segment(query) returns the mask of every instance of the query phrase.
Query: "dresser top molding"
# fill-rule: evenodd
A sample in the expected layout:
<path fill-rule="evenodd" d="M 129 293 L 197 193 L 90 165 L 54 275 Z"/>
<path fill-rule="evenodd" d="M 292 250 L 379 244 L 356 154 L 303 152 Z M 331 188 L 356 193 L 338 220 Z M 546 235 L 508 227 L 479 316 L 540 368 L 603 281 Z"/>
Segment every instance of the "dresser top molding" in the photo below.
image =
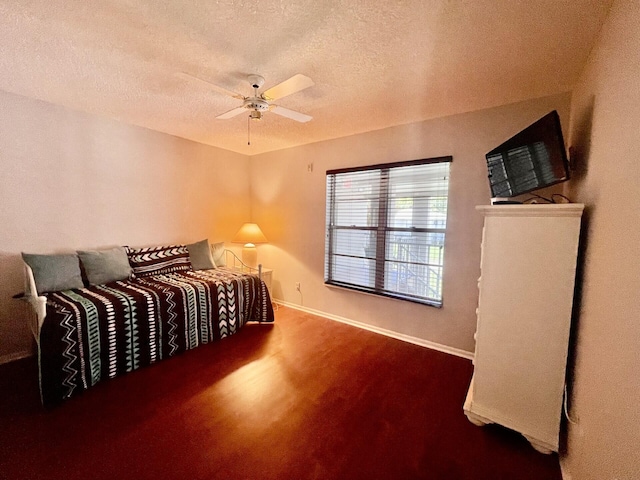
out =
<path fill-rule="evenodd" d="M 476 210 L 486 216 L 507 216 L 512 217 L 516 216 L 531 217 L 536 216 L 549 217 L 553 216 L 560 217 L 580 217 L 584 209 L 584 204 L 576 203 L 567 203 L 565 204 L 533 204 L 511 205 L 484 205 L 476 206 Z"/>

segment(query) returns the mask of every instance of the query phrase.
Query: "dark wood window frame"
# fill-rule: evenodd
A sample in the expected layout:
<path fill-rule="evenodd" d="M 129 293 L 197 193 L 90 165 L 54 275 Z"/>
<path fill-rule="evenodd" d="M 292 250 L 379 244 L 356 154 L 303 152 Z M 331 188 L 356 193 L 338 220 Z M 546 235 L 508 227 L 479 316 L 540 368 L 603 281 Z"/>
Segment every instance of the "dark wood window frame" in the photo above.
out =
<path fill-rule="evenodd" d="M 431 164 L 452 163 L 452 156 L 434 158 L 331 170 L 327 170 L 327 190 L 326 194 L 327 204 L 325 258 L 325 284 L 382 296 L 415 302 L 438 307 L 442 306 L 442 278 L 440 274 L 439 299 L 404 291 L 395 291 L 385 286 L 385 269 L 388 263 L 402 263 L 405 268 L 413 267 L 417 268 L 436 267 L 442 273 L 443 265 L 444 239 L 446 235 L 446 207 L 448 200 L 449 168 L 447 170 L 445 200 L 445 226 L 439 228 L 420 226 L 411 226 L 405 227 L 389 226 L 389 203 L 391 199 L 389 176 L 393 169 Z M 378 197 L 376 225 L 337 225 L 336 220 L 336 191 L 340 188 L 336 186 L 336 179 L 348 177 L 342 174 L 359 173 L 376 170 L 380 172 L 379 183 L 376 187 Z M 436 265 L 420 262 L 396 262 L 388 257 L 389 233 L 404 234 L 424 234 L 426 239 L 428 234 L 438 234 L 442 236 L 440 263 Z M 341 254 L 337 254 L 336 237 L 338 232 L 346 232 L 351 230 L 375 233 L 375 257 Z M 349 281 L 341 281 L 336 273 L 336 256 L 353 260 L 368 260 L 375 263 L 375 280 L 371 286 Z"/>

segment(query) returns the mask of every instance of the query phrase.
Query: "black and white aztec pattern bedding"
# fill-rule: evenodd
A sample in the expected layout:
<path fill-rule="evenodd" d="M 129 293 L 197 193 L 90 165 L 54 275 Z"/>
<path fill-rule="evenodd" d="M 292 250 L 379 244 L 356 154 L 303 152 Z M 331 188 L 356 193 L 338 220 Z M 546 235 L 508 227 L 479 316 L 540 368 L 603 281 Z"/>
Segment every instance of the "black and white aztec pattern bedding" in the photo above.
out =
<path fill-rule="evenodd" d="M 188 250 L 185 245 L 169 245 L 134 249 L 126 246 L 127 255 L 135 277 L 141 277 L 171 273 L 189 271 L 193 270 L 191 264 Z"/>
<path fill-rule="evenodd" d="M 248 321 L 274 322 L 274 315 L 267 287 L 257 277 L 225 269 L 213 269 L 165 274 L 47 294 L 47 311 L 39 339 L 41 401 L 45 404 L 56 403 L 87 389 L 103 379 L 115 377 L 209 342 L 234 334 Z"/>

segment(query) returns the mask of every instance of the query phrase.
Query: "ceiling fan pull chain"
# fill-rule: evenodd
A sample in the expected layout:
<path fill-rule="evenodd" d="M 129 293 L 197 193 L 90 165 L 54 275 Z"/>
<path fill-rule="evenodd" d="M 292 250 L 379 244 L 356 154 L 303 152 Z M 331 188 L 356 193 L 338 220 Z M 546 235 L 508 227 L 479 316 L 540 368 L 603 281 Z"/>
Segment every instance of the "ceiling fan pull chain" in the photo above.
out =
<path fill-rule="evenodd" d="M 251 117 L 250 114 L 247 118 L 248 124 L 248 145 L 250 145 L 250 131 Z"/>

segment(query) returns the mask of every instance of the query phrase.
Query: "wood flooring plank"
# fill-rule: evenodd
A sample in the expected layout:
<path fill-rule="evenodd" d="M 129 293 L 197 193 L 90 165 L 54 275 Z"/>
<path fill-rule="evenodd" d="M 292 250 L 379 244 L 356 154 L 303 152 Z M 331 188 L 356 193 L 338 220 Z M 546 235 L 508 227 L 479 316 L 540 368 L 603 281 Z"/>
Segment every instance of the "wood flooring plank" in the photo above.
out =
<path fill-rule="evenodd" d="M 101 384 L 50 410 L 39 405 L 35 359 L 20 360 L 0 367 L 0 479 L 297 479 L 537 479 L 561 480 L 557 456 L 539 454 L 518 434 L 496 426 L 479 428 L 468 422 L 461 409 L 472 372 L 470 361 L 287 308 L 277 310 L 275 325 L 247 324 L 239 334 Z"/>

